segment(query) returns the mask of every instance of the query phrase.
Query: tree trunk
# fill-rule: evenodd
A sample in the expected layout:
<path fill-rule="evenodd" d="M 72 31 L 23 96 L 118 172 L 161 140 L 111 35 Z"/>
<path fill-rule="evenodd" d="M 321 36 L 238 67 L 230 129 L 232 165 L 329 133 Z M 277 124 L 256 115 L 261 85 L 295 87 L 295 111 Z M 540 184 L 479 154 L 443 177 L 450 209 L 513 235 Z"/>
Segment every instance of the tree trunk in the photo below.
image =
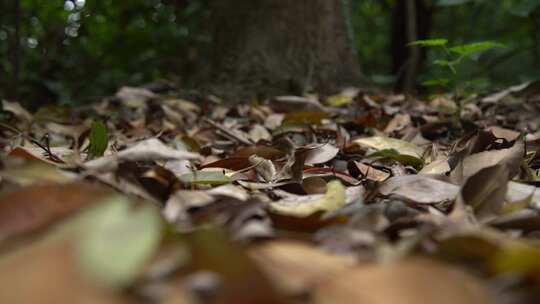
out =
<path fill-rule="evenodd" d="M 395 90 L 399 92 L 413 93 L 415 89 L 416 79 L 418 73 L 423 63 L 427 57 L 427 48 L 410 47 L 408 44 L 416 40 L 428 39 L 431 30 L 433 10 L 425 0 L 398 0 L 394 6 L 392 14 L 392 49 L 391 49 L 393 61 L 392 71 L 394 75 L 397 75 Z"/>
<path fill-rule="evenodd" d="M 215 26 L 214 31 L 214 51 L 211 72 L 211 82 L 237 85 L 243 89 L 272 94 L 277 93 L 301 93 L 309 90 L 322 91 L 330 91 L 345 85 L 357 85 L 363 80 L 351 40 L 352 35 L 346 0 L 296 0 L 292 1 L 274 0 L 212 0 L 212 22 Z"/>

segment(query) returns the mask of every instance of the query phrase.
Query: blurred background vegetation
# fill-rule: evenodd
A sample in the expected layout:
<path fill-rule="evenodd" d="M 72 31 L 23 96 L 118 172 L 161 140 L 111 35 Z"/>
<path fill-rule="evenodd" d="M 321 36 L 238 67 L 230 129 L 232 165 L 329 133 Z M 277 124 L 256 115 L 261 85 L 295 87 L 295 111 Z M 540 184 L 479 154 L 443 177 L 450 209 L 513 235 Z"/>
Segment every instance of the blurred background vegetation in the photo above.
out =
<path fill-rule="evenodd" d="M 124 1 L 102 0 L 98 1 L 86 0 L 47 1 L 31 0 L 1 0 L 0 13 L 0 97 L 17 99 L 34 104 L 57 102 L 64 104 L 80 103 L 113 93 L 121 85 L 139 85 L 161 78 L 172 80 L 181 87 L 192 85 L 190 76 L 209 63 L 207 58 L 212 39 L 208 25 L 210 16 L 206 0 L 136 0 Z M 540 0 L 418 0 L 430 22 L 424 25 L 427 37 L 445 37 L 454 45 L 487 39 L 503 43 L 506 47 L 483 54 L 476 62 L 465 67 L 466 72 L 461 76 L 479 78 L 478 89 L 500 87 L 540 78 Z M 395 40 L 400 38 L 398 20 L 399 16 L 398 0 L 349 0 L 352 8 L 351 24 L 354 29 L 354 41 L 364 73 L 376 84 L 392 88 L 398 72 L 395 66 Z M 418 81 L 436 77 L 436 69 L 429 68 L 430 57 L 434 54 L 427 53 Z"/>

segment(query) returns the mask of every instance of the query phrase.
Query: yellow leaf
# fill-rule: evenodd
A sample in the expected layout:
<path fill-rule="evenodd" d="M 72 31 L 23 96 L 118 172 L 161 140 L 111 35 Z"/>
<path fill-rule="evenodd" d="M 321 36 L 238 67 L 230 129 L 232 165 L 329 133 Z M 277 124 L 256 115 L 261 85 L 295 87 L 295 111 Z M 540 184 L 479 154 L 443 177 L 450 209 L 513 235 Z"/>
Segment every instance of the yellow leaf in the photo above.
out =
<path fill-rule="evenodd" d="M 337 107 L 345 105 L 351 103 L 353 100 L 354 99 L 350 96 L 340 94 L 336 94 L 336 95 L 329 96 L 326 100 L 326 104 L 330 106 L 333 106 Z"/>
<path fill-rule="evenodd" d="M 340 208 L 346 204 L 346 194 L 345 187 L 337 180 L 332 180 L 327 185 L 327 192 L 323 195 L 312 195 L 300 196 L 292 198 L 287 198 L 270 204 L 270 210 L 278 214 L 297 217 L 306 217 L 321 211 L 326 212 L 330 212 Z"/>

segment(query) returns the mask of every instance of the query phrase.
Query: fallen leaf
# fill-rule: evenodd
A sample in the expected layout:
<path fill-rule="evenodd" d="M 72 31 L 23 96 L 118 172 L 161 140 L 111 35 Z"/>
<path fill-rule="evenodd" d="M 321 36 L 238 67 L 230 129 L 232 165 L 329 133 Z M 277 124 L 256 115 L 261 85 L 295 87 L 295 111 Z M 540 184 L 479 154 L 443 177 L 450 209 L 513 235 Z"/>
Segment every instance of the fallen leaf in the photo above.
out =
<path fill-rule="evenodd" d="M 279 201 L 273 202 L 269 205 L 270 211 L 278 214 L 297 217 L 306 217 L 318 212 L 323 212 L 327 213 L 342 207 L 346 204 L 346 193 L 345 188 L 338 180 L 332 180 L 327 185 L 327 192 L 323 195 L 309 195 L 296 197 L 292 199 L 284 199 Z"/>
<path fill-rule="evenodd" d="M 454 171 L 453 174 L 456 180 L 464 180 L 485 168 L 492 167 L 500 164 L 505 166 L 508 168 L 510 177 L 515 176 L 518 172 L 525 153 L 525 148 L 523 140 L 517 140 L 512 147 L 505 149 L 484 151 L 467 156 L 463 161 L 463 172 L 461 178 L 455 177 L 456 175 Z"/>
<path fill-rule="evenodd" d="M 285 124 L 289 123 L 290 124 L 298 123 L 311 124 L 321 124 L 322 120 L 326 119 L 331 117 L 331 114 L 326 112 L 290 112 L 285 115 L 283 123 Z"/>
<path fill-rule="evenodd" d="M 24 188 L 18 191 L 3 194 L 0 198 L 0 242 L 26 233 L 33 232 L 82 208 L 97 202 L 102 198 L 111 194 L 109 190 L 92 184 L 80 182 L 76 183 L 37 185 Z"/>
<path fill-rule="evenodd" d="M 6 100 L 2 100 L 2 109 L 5 111 L 13 113 L 16 117 L 26 122 L 27 123 L 31 122 L 33 120 L 33 116 L 17 102 L 10 102 Z"/>
<path fill-rule="evenodd" d="M 528 205 L 533 207 L 536 209 L 540 209 L 540 191 L 536 190 L 539 188 L 533 186 L 512 181 L 510 181 L 507 187 L 508 187 L 506 195 L 506 201 L 510 203 L 516 202 L 520 202 L 527 201 Z"/>
<path fill-rule="evenodd" d="M 467 179 L 460 191 L 459 199 L 461 199 L 465 205 L 472 206 L 477 216 L 480 220 L 483 220 L 495 217 L 499 214 L 504 203 L 509 177 L 508 168 L 502 164 L 482 169 Z"/>
<path fill-rule="evenodd" d="M 401 199 L 411 202 L 423 204 L 432 204 L 451 201 L 456 198 L 460 190 L 459 186 L 443 181 L 436 179 L 432 176 L 428 175 L 406 175 L 393 177 L 380 184 L 379 191 L 382 195 L 395 197 Z"/>
<path fill-rule="evenodd" d="M 393 149 L 385 149 L 370 154 L 365 156 L 368 158 L 382 158 L 394 160 L 406 166 L 411 166 L 417 169 L 421 169 L 424 163 L 422 159 L 409 155 L 401 154 L 397 151 Z"/>
<path fill-rule="evenodd" d="M 184 182 L 189 183 L 203 184 L 216 185 L 226 184 L 232 182 L 232 179 L 223 173 L 223 170 L 200 170 L 194 172 L 186 173 L 179 176 L 179 179 Z"/>
<path fill-rule="evenodd" d="M 116 97 L 122 101 L 122 103 L 129 107 L 136 108 L 140 108 L 145 106 L 147 101 L 159 97 L 151 91 L 143 88 L 131 87 L 125 86 L 120 88 L 118 92 L 116 93 Z"/>
<path fill-rule="evenodd" d="M 378 150 L 393 150 L 397 151 L 400 155 L 406 155 L 421 159 L 423 155 L 424 149 L 414 144 L 398 139 L 388 137 L 380 136 L 373 136 L 375 137 L 360 138 L 352 141 L 352 145 L 363 147 L 372 148 Z"/>
<path fill-rule="evenodd" d="M 324 144 L 314 148 L 305 148 L 307 149 L 304 163 L 308 165 L 320 164 L 325 163 L 335 158 L 340 149 L 330 144 Z"/>
<path fill-rule="evenodd" d="M 349 104 L 350 103 L 353 101 L 353 96 L 341 94 L 339 94 L 330 96 L 326 99 L 326 104 L 330 106 L 337 107 Z"/>
<path fill-rule="evenodd" d="M 351 256 L 342 256 L 329 253 L 309 244 L 296 241 L 282 241 L 269 242 L 253 248 L 249 251 L 249 255 L 259 266 L 264 273 L 270 278 L 273 285 L 280 291 L 286 294 L 295 295 L 299 295 L 309 291 L 318 282 L 333 276 L 339 277 L 340 272 L 348 269 L 355 264 L 355 258 Z"/>
<path fill-rule="evenodd" d="M 200 154 L 185 151 L 177 150 L 169 147 L 164 144 L 158 139 L 152 138 L 138 143 L 113 155 L 106 156 L 89 161 L 84 164 L 84 167 L 89 170 L 100 171 L 114 171 L 118 167 L 119 163 L 126 161 L 141 161 L 164 160 L 173 160 L 196 159 L 200 158 Z"/>
<path fill-rule="evenodd" d="M 34 243 L 0 258 L 0 303 L 35 303 L 46 304 L 69 303 L 92 304 L 125 304 L 130 303 L 113 291 L 97 287 L 80 272 L 78 260 L 72 244 L 68 240 L 56 241 L 47 240 Z"/>
<path fill-rule="evenodd" d="M 358 177 L 364 178 L 370 180 L 380 182 L 384 181 L 389 178 L 391 174 L 382 170 L 380 170 L 366 164 L 356 161 L 351 161 L 348 165 L 349 171 L 353 176 Z"/>
<path fill-rule="evenodd" d="M 76 245 L 77 252 L 81 265 L 81 270 L 96 282 L 105 286 L 115 288 L 124 287 L 132 283 L 141 270 L 143 265 L 155 252 L 161 240 L 162 228 L 161 218 L 157 209 L 149 205 L 134 207 L 129 200 L 121 196 L 112 196 L 93 208 L 85 212 L 75 219 L 79 235 L 79 239 Z"/>
<path fill-rule="evenodd" d="M 478 279 L 457 268 L 424 258 L 409 258 L 389 265 L 371 265 L 357 266 L 339 274 L 339 277 L 321 282 L 315 292 L 314 303 L 321 304 L 359 303 L 372 304 L 392 304 L 396 303 L 411 304 L 430 304 L 434 303 L 447 304 L 488 304 L 494 301 L 487 290 Z"/>

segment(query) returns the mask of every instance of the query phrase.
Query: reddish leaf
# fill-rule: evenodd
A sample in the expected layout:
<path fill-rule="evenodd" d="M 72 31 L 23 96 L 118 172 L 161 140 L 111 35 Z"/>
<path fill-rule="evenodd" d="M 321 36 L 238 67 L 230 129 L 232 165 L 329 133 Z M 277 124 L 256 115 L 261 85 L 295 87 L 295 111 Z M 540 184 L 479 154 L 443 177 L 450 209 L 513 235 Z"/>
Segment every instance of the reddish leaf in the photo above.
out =
<path fill-rule="evenodd" d="M 112 192 L 101 187 L 91 184 L 80 182 L 76 183 L 59 185 L 55 184 L 51 185 L 38 185 L 25 188 L 19 191 L 7 193 L 0 197 L 0 241 L 27 233 L 35 231 L 85 206 L 96 202 Z"/>

